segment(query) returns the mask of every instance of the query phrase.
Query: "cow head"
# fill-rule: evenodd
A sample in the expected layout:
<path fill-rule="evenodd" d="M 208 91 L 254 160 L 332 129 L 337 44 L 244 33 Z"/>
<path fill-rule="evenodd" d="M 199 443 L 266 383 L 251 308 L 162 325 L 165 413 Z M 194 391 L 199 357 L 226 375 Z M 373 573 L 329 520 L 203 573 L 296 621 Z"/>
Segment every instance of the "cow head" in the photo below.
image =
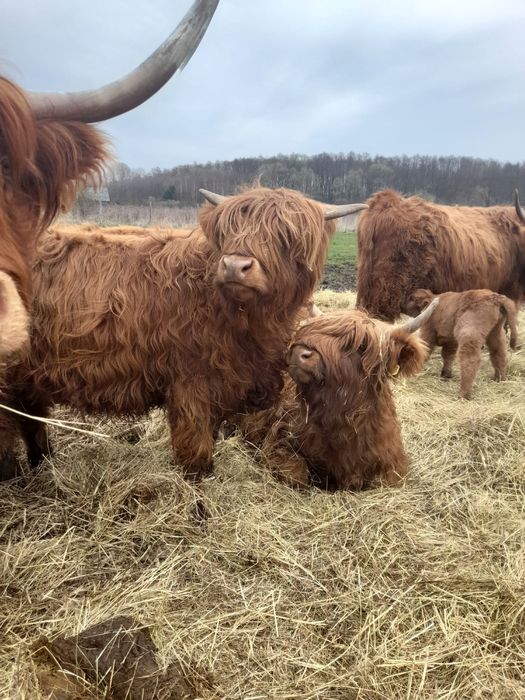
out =
<path fill-rule="evenodd" d="M 244 308 L 278 307 L 285 313 L 295 310 L 308 300 L 320 277 L 325 260 L 329 242 L 335 230 L 334 219 L 365 208 L 364 203 L 331 207 L 315 202 L 292 190 L 257 187 L 227 198 L 204 190 L 200 191 L 211 204 L 201 212 L 200 224 L 212 248 L 214 281 L 222 297 L 236 307 L 240 305 Z"/>
<path fill-rule="evenodd" d="M 322 406 L 331 406 L 334 411 L 359 406 L 389 380 L 395 377 L 407 377 L 419 372 L 426 358 L 427 346 L 414 332 L 428 319 L 437 304 L 437 299 L 423 314 L 405 324 L 393 325 L 372 319 L 365 313 L 358 310 L 322 315 L 305 322 L 297 331 L 287 355 L 288 372 L 301 391 L 310 397 L 315 396 L 322 397 Z"/>
<path fill-rule="evenodd" d="M 414 316 L 420 313 L 427 308 L 434 298 L 434 295 L 431 290 L 418 288 L 412 291 L 409 295 L 406 304 L 407 314 Z"/>
<path fill-rule="evenodd" d="M 28 312 L 31 294 L 30 275 L 31 263 L 36 241 L 58 212 L 69 208 L 79 187 L 100 177 L 107 157 L 107 145 L 104 138 L 90 123 L 108 119 L 133 109 L 151 96 L 179 69 L 189 60 L 203 36 L 219 0 L 196 0 L 176 29 L 151 56 L 127 76 L 96 90 L 63 94 L 25 92 L 5 78 L 0 78 L 0 357 L 20 347 L 28 336 Z"/>

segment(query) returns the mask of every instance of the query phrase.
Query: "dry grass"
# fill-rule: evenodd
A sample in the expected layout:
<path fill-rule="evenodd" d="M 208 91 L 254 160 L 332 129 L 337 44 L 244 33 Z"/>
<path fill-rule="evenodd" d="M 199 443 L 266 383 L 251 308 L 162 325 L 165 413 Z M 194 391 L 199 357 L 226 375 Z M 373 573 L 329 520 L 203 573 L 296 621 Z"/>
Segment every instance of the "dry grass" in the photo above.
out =
<path fill-rule="evenodd" d="M 275 482 L 258 468 L 241 442 L 235 438 L 217 445 L 215 475 L 196 488 L 185 483 L 172 466 L 168 434 L 161 414 L 135 425 L 92 420 L 92 428 L 113 435 L 108 442 L 53 429 L 57 455 L 42 471 L 24 482 L 0 485 L 1 574 L 0 625 L 0 697 L 41 700 L 32 647 L 41 636 L 71 635 L 112 616 L 126 613 L 151 626 L 161 668 L 178 659 L 203 699 L 280 699 L 508 699 L 525 697 L 525 350 L 513 354 L 509 379 L 500 385 L 490 381 L 488 362 L 484 360 L 472 402 L 459 400 L 457 381 L 441 382 L 437 354 L 419 378 L 399 384 L 396 395 L 405 441 L 412 457 L 412 468 L 404 487 L 353 493 L 295 492 Z M 321 307 L 351 305 L 353 296 L 322 291 L 316 301 Z"/>
<path fill-rule="evenodd" d="M 95 202 L 84 202 L 82 207 L 76 206 L 72 211 L 62 215 L 60 219 L 60 223 L 74 223 L 95 222 L 101 226 L 108 226 L 129 225 L 145 227 L 151 226 L 156 227 L 193 228 L 197 225 L 198 207 L 182 207 L 170 206 L 156 201 L 152 206 L 151 215 L 149 205 L 108 203 L 101 206 Z"/>

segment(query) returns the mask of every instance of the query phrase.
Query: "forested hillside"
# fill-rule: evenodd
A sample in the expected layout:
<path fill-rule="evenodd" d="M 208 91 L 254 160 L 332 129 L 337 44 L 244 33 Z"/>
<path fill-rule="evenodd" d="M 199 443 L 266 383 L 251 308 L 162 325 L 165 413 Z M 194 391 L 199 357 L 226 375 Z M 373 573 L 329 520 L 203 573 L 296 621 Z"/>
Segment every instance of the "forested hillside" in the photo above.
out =
<path fill-rule="evenodd" d="M 392 157 L 372 157 L 367 154 L 323 154 L 313 156 L 294 155 L 280 155 L 270 158 L 257 157 L 202 164 L 181 165 L 167 170 L 155 169 L 148 173 L 130 168 L 122 163 L 117 164 L 109 175 L 108 182 L 111 200 L 123 204 L 148 202 L 148 197 L 160 201 L 177 203 L 182 206 L 193 206 L 202 203 L 197 188 L 202 187 L 224 194 L 233 193 L 239 186 L 259 180 L 261 184 L 272 187 L 287 187 L 299 190 L 317 199 L 331 203 L 363 200 L 379 189 L 390 187 L 407 194 L 418 193 L 425 197 L 439 202 L 486 206 L 510 203 L 513 190 L 517 187 L 525 192 L 525 163 L 504 163 L 467 157 L 408 156 Z"/>

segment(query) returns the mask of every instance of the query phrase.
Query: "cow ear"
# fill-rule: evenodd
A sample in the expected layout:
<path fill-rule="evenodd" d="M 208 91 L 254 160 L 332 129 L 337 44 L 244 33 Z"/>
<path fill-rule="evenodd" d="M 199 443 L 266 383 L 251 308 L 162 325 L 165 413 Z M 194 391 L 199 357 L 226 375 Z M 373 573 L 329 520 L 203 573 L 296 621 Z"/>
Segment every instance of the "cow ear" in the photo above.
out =
<path fill-rule="evenodd" d="M 0 272 L 0 358 L 20 349 L 29 340 L 29 316 L 15 284 L 12 278 L 4 272 Z"/>
<path fill-rule="evenodd" d="M 396 329 L 391 332 L 390 341 L 390 350 L 388 354 L 387 367 L 388 374 L 393 377 L 407 377 L 412 376 L 421 371 L 428 354 L 428 347 L 424 341 L 416 335 L 408 333 L 402 329 Z"/>

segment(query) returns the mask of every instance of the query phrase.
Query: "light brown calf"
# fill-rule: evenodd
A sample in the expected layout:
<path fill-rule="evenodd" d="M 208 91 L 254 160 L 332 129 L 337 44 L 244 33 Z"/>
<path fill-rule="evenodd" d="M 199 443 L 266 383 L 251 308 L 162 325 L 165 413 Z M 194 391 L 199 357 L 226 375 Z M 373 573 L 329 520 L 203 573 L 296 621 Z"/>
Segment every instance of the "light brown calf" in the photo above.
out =
<path fill-rule="evenodd" d="M 486 289 L 479 289 L 462 292 L 448 292 L 435 296 L 430 290 L 416 289 L 409 298 L 408 311 L 413 314 L 422 310 L 437 296 L 440 301 L 437 310 L 421 327 L 421 335 L 431 350 L 437 345 L 442 348 L 443 367 L 440 375 L 444 378 L 452 378 L 452 367 L 456 354 L 459 353 L 460 373 L 460 393 L 463 398 L 470 399 L 472 395 L 472 387 L 481 362 L 481 348 L 485 343 L 488 348 L 491 362 L 495 371 L 494 380 L 499 381 L 505 379 L 508 362 L 506 349 L 505 330 L 507 324 L 510 329 L 510 347 L 515 350 L 517 338 L 516 306 L 512 300 L 505 296 Z"/>

